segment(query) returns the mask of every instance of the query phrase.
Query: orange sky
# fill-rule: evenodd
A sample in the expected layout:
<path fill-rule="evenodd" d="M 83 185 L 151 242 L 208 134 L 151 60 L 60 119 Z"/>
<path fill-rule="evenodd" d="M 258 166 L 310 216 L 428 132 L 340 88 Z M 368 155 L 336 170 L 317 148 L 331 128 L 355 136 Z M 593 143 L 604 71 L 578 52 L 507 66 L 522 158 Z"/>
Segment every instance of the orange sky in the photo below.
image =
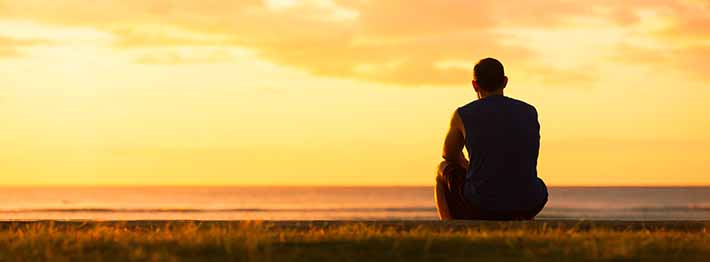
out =
<path fill-rule="evenodd" d="M 710 108 L 705 105 L 710 98 L 710 1 L 641 1 L 466 1 L 270 0 L 137 1 L 0 0 L 0 124 L 0 178 L 8 185 L 111 184 L 189 185 L 292 184 L 363 185 L 431 185 L 448 119 L 455 108 L 475 98 L 469 85 L 473 63 L 488 55 L 501 59 L 511 80 L 506 93 L 535 105 L 540 113 L 542 140 L 539 174 L 549 185 L 710 185 Z"/>

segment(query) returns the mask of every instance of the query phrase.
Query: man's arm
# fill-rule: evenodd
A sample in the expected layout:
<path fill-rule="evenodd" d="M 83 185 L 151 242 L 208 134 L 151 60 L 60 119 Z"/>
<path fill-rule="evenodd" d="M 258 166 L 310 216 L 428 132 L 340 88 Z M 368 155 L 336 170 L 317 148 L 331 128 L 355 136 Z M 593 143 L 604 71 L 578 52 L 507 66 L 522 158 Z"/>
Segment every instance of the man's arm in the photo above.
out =
<path fill-rule="evenodd" d="M 455 111 L 452 117 L 450 124 L 449 130 L 446 136 L 443 149 L 443 158 L 447 161 L 456 163 L 462 167 L 468 168 L 468 161 L 464 155 L 462 151 L 465 145 L 465 135 L 463 122 L 460 117 L 457 110 Z"/>

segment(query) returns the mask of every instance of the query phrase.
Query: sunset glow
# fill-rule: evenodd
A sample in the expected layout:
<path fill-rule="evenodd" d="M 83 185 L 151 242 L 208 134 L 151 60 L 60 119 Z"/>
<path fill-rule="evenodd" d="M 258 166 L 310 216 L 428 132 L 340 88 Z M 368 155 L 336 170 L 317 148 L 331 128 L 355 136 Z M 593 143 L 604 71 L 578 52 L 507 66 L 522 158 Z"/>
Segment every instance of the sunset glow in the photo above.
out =
<path fill-rule="evenodd" d="M 647 1 L 480 1 L 254 0 L 156 1 L 0 0 L 0 124 L 0 178 L 8 185 L 432 185 L 447 124 L 454 109 L 476 98 L 470 84 L 473 63 L 486 56 L 501 59 L 511 80 L 505 94 L 537 106 L 543 130 L 538 174 L 550 185 L 710 185 L 710 16 L 709 0 Z"/>

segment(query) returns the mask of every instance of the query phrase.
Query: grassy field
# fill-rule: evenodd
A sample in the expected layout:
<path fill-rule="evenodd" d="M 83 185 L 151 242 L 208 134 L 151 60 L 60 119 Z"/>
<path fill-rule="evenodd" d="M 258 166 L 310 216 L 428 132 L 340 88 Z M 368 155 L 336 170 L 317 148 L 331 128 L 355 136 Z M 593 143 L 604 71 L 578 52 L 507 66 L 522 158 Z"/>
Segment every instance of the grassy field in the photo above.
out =
<path fill-rule="evenodd" d="M 708 261 L 710 257 L 710 222 L 588 222 L 566 221 L 502 222 L 416 222 L 256 222 L 250 221 L 214 222 L 181 221 L 81 222 L 38 221 L 34 222 L 0 222 L 0 261 L 133 261 L 137 260 L 160 261 L 200 260 L 217 261 L 474 261 L 576 261 L 584 260 L 623 261 Z"/>

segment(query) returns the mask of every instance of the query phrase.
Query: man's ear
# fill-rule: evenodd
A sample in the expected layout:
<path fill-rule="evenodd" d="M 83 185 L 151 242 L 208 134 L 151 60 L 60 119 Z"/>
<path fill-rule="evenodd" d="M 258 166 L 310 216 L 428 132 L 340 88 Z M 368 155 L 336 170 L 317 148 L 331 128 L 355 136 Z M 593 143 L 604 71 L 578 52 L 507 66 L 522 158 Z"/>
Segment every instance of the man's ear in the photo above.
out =
<path fill-rule="evenodd" d="M 506 76 L 504 76 L 502 87 L 503 88 L 505 88 L 507 85 L 508 81 L 508 77 Z"/>
<path fill-rule="evenodd" d="M 479 87 L 476 81 L 474 80 L 472 80 L 472 85 L 475 91 L 475 92 L 479 92 Z"/>

